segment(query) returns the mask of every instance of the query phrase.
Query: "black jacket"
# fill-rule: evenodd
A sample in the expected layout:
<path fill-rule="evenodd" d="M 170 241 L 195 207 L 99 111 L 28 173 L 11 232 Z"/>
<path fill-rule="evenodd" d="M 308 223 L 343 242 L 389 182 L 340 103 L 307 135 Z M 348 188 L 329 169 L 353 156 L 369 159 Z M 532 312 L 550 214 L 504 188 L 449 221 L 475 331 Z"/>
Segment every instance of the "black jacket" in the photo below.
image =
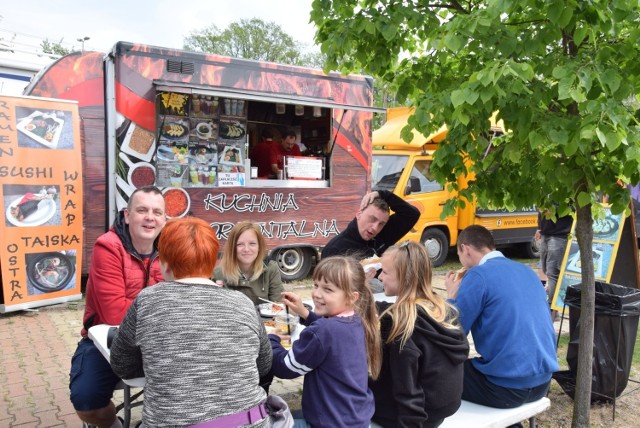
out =
<path fill-rule="evenodd" d="M 468 357 L 469 345 L 462 328 L 452 330 L 443 327 L 419 308 L 418 315 L 412 335 L 401 351 L 399 337 L 391 344 L 386 344 L 392 324 L 389 314 L 381 319 L 381 332 L 383 344 L 383 361 L 380 377 L 375 381 L 370 380 L 369 385 L 373 392 L 375 400 L 375 413 L 372 420 L 386 428 L 420 427 L 427 426 L 427 422 L 442 419 L 455 413 L 460 406 L 463 385 L 464 363 Z M 384 311 L 391 303 L 376 302 L 379 312 Z"/>
<path fill-rule="evenodd" d="M 360 260 L 374 256 L 381 256 L 387 248 L 393 245 L 401 238 L 408 233 L 418 220 L 420 216 L 419 210 L 389 191 L 382 190 L 378 193 L 382 199 L 386 201 L 393 213 L 389 218 L 388 222 L 374 239 L 367 241 L 363 240 L 358 230 L 356 217 L 351 221 L 345 230 L 331 240 L 323 249 L 321 254 L 322 258 L 337 255 L 351 255 Z"/>
<path fill-rule="evenodd" d="M 571 231 L 572 226 L 573 222 L 573 217 L 570 215 L 564 216 L 559 218 L 554 222 L 550 219 L 545 218 L 540 212 L 538 218 L 538 228 L 542 236 L 557 236 L 567 238 L 567 236 Z"/>

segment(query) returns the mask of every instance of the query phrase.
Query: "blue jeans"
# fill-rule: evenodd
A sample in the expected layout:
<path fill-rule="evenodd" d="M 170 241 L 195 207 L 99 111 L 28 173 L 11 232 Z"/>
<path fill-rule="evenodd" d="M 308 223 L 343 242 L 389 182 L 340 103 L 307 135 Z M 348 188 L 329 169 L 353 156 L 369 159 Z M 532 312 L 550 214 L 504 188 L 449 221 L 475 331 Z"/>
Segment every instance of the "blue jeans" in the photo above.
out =
<path fill-rule="evenodd" d="M 540 251 L 541 267 L 547 278 L 547 291 L 548 301 L 552 303 L 555 292 L 558 279 L 567 244 L 567 238 L 559 236 L 549 236 L 543 235 L 540 241 Z"/>
<path fill-rule="evenodd" d="M 299 409 L 297 410 L 292 411 L 292 415 L 294 419 L 294 423 L 293 428 L 312 428 L 310 424 L 305 420 L 303 415 L 302 410 Z M 370 428 L 382 428 L 381 426 L 376 424 L 373 422 L 371 422 Z"/>
<path fill-rule="evenodd" d="M 113 373 L 109 362 L 100 352 L 91 340 L 85 338 L 80 341 L 72 359 L 70 374 L 70 397 L 75 410 L 88 411 L 99 409 L 108 405 L 112 398 L 115 387 L 120 382 L 120 378 Z"/>
<path fill-rule="evenodd" d="M 519 389 L 507 388 L 499 386 L 489 381 L 484 374 L 477 370 L 472 363 L 472 359 L 468 359 L 464 364 L 464 382 L 462 398 L 464 400 L 489 407 L 506 409 L 518 407 L 525 403 L 536 401 L 546 396 L 550 382 L 531 388 Z"/>

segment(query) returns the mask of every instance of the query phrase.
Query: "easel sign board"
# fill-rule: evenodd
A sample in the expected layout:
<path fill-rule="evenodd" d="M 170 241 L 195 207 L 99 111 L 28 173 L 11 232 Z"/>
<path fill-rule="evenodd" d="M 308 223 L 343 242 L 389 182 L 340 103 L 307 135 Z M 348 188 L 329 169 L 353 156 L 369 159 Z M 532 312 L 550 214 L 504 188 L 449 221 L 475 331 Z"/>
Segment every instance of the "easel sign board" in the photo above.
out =
<path fill-rule="evenodd" d="M 83 240 L 83 178 L 78 104 L 74 102 L 30 97 L 0 96 L 0 200 L 3 204 L 0 211 L 0 313 L 15 311 L 81 299 L 81 275 Z"/>
<path fill-rule="evenodd" d="M 319 180 L 323 180 L 324 164 L 324 159 L 317 157 L 293 156 L 286 156 L 286 170 L 288 179 L 296 179 Z"/>
<path fill-rule="evenodd" d="M 634 288 L 638 288 L 638 254 L 633 223 L 633 215 L 625 219 L 623 214 L 612 214 L 609 207 L 605 206 L 606 218 L 593 221 L 593 230 L 594 239 L 592 244 L 595 279 Z M 575 235 L 575 221 L 571 235 L 573 237 L 567 246 L 551 307 L 556 310 L 563 310 L 567 286 L 582 283 L 580 253 Z"/>

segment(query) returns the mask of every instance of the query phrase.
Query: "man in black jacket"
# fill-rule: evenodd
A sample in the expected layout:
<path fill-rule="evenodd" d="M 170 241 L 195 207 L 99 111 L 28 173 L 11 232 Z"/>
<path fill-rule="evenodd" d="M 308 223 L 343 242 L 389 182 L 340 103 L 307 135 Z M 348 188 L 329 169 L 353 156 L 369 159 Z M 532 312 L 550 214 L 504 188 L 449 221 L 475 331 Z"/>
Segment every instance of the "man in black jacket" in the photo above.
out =
<path fill-rule="evenodd" d="M 539 213 L 538 218 L 538 229 L 535 234 L 535 239 L 540 241 L 540 254 L 542 270 L 547 277 L 546 288 L 549 303 L 551 304 L 556 290 L 557 283 L 565 253 L 569 234 L 571 231 L 573 220 L 572 215 L 567 215 L 559 218 L 555 221 L 546 217 L 545 213 Z M 552 310 L 551 313 L 552 320 L 555 321 L 558 315 L 558 311 Z"/>
<path fill-rule="evenodd" d="M 411 230 L 421 216 L 419 210 L 391 192 L 381 190 L 368 193 L 364 197 L 357 215 L 342 232 L 331 240 L 323 249 L 321 254 L 322 258 L 338 255 L 351 255 L 360 260 L 371 257 L 380 257 L 386 249 L 394 244 Z M 382 288 L 378 280 L 374 280 L 372 286 L 374 292 L 381 292 Z M 366 276 L 370 280 L 374 279 L 376 271 L 371 269 Z"/>

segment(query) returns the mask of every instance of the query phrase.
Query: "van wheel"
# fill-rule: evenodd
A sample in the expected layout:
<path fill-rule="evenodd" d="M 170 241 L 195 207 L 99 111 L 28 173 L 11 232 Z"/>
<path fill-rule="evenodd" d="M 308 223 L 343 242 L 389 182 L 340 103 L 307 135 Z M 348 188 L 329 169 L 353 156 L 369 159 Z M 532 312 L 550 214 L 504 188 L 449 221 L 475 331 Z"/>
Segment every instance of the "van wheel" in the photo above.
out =
<path fill-rule="evenodd" d="M 277 263 L 283 281 L 294 281 L 306 278 L 311 270 L 313 254 L 309 249 L 295 247 L 291 248 L 284 248 L 277 250 L 272 257 Z"/>
<path fill-rule="evenodd" d="M 540 249 L 538 243 L 539 242 L 532 238 L 530 242 L 521 243 L 521 247 L 523 252 L 526 257 L 532 259 L 539 258 L 540 256 Z"/>
<path fill-rule="evenodd" d="M 437 267 L 443 264 L 447 258 L 449 247 L 449 242 L 447 236 L 439 229 L 435 228 L 431 228 L 424 231 L 421 238 L 421 242 L 425 247 L 431 261 L 433 267 Z"/>

